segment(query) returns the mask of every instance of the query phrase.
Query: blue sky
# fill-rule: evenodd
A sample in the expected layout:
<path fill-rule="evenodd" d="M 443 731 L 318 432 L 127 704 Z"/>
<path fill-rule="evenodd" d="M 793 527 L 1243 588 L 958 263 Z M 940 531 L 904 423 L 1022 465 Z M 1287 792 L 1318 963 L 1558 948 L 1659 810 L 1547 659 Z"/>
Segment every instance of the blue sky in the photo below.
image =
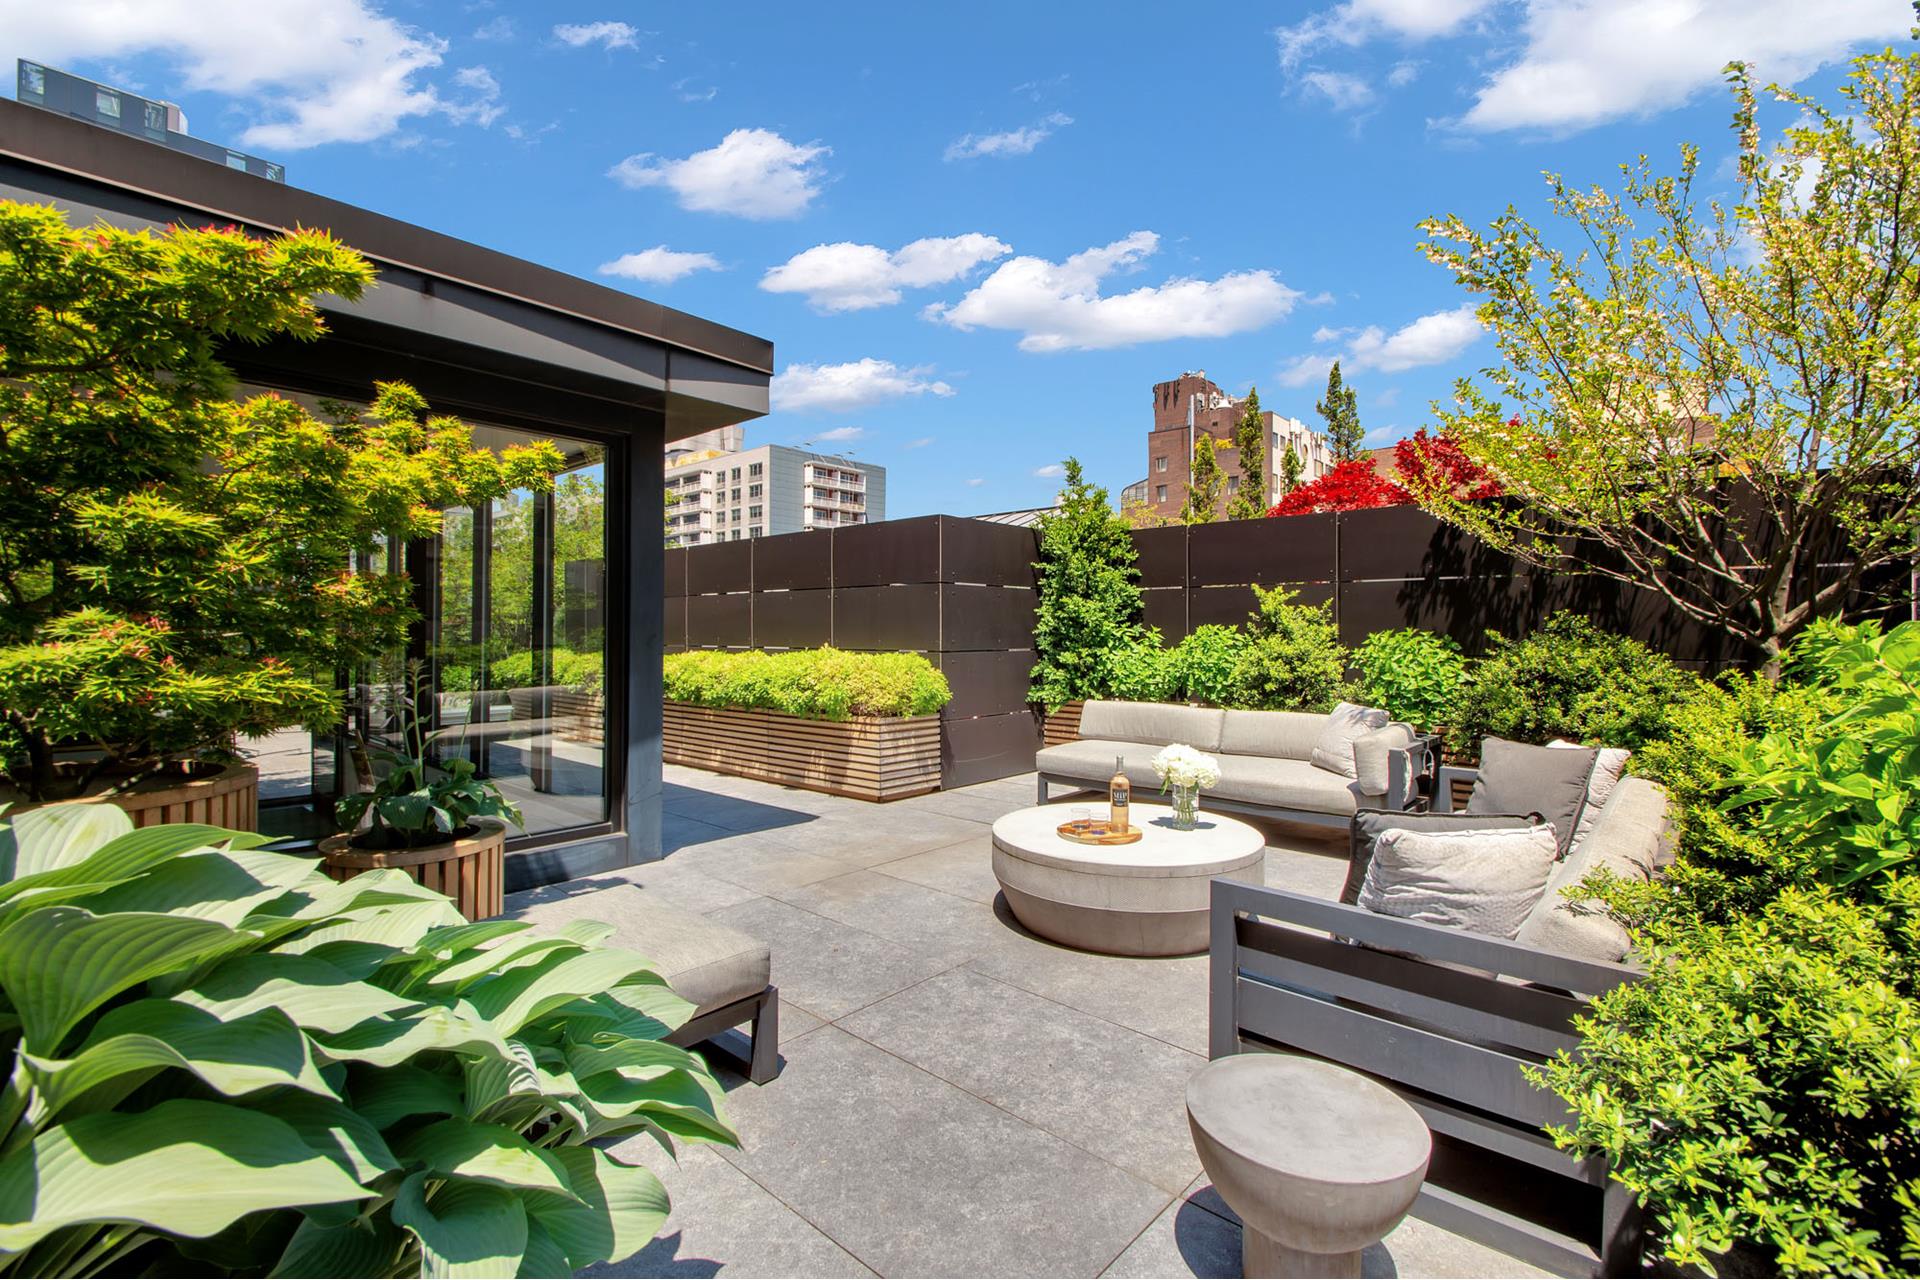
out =
<path fill-rule="evenodd" d="M 890 514 L 977 513 L 1044 503 L 1056 486 L 1048 468 L 1070 452 L 1113 489 L 1144 475 L 1150 385 L 1190 368 L 1310 423 L 1326 360 L 1339 354 L 1377 444 L 1419 428 L 1455 379 L 1494 358 L 1459 289 L 1416 250 L 1420 217 L 1454 212 L 1483 225 L 1508 205 L 1543 214 L 1543 168 L 1598 182 L 1641 151 L 1669 164 L 1682 140 L 1700 142 L 1709 173 L 1733 148 L 1719 68 L 1732 57 L 1828 95 L 1849 53 L 1904 41 L 1914 17 L 1905 0 L 1355 0 L 1325 4 L 713 5 L 407 3 L 402 0 L 150 0 L 63 6 L 0 0 L 0 56 L 29 56 L 183 104 L 196 134 L 285 160 L 294 184 L 616 286 L 774 340 L 776 412 L 749 426 L 749 440 L 839 447 L 890 469 Z"/>

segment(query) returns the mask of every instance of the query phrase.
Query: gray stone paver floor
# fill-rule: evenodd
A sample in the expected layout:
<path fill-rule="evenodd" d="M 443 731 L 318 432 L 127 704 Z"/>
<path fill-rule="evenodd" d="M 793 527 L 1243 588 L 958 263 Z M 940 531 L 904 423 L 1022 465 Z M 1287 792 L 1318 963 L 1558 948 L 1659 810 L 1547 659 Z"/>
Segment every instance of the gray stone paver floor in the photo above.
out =
<path fill-rule="evenodd" d="M 990 872 L 991 817 L 1034 802 L 1031 775 L 878 806 L 669 766 L 662 861 L 509 899 L 532 918 L 607 917 L 635 889 L 746 929 L 769 942 L 782 999 L 782 1077 L 761 1088 L 723 1071 L 740 1150 L 683 1147 L 677 1164 L 644 1138 L 620 1148 L 661 1173 L 675 1206 L 659 1240 L 628 1262 L 593 1273 L 610 1276 L 1230 1276 L 1239 1274 L 1239 1224 L 1206 1182 L 1185 1129 L 1184 1081 L 1206 1061 L 1206 957 L 1148 960 L 1089 955 L 1034 938 L 1010 918 Z M 1367 1256 L 1368 1275 L 1517 1277 L 1541 1272 L 1412 1218 Z M 1345 877 L 1344 834 L 1268 825 L 1267 883 L 1332 897 Z"/>

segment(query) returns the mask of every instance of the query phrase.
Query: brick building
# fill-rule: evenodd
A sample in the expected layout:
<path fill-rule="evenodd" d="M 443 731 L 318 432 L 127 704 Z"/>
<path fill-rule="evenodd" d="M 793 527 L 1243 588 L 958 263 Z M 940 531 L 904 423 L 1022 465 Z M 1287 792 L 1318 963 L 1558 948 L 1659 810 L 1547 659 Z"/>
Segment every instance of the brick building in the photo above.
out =
<path fill-rule="evenodd" d="M 1237 494 L 1242 478 L 1238 450 L 1231 442 L 1244 408 L 1244 399 L 1233 397 L 1208 379 L 1202 369 L 1153 386 L 1153 419 L 1148 438 L 1148 473 L 1144 481 L 1125 487 L 1122 498 L 1135 497 L 1157 516 L 1177 519 L 1185 502 L 1194 444 L 1203 432 L 1216 440 L 1216 457 L 1227 480 L 1219 502 L 1221 515 L 1230 496 Z M 1266 475 L 1268 490 L 1262 506 L 1278 501 L 1278 460 L 1290 444 L 1302 461 L 1301 482 L 1317 479 L 1334 466 L 1326 437 L 1297 420 L 1263 410 L 1268 432 Z"/>

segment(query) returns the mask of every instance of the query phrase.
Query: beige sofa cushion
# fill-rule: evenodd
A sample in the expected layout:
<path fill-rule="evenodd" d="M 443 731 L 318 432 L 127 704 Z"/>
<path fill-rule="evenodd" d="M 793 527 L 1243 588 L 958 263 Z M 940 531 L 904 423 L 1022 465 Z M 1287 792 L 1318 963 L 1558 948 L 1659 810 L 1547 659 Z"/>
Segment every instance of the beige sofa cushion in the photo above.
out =
<path fill-rule="evenodd" d="M 1057 777 L 1075 779 L 1103 789 L 1113 775 L 1116 755 L 1124 758 L 1126 772 L 1137 800 L 1150 801 L 1161 784 L 1150 762 L 1164 745 L 1136 741 L 1089 740 L 1084 739 L 1044 748 L 1035 754 L 1036 772 Z"/>
<path fill-rule="evenodd" d="M 1219 750 L 1230 754 L 1308 761 L 1327 719 L 1324 715 L 1298 712 L 1229 710 L 1224 713 Z"/>
<path fill-rule="evenodd" d="M 1411 726 L 1396 722 L 1354 738 L 1352 745 L 1356 783 L 1363 794 L 1382 795 L 1387 792 L 1389 785 L 1389 756 L 1392 751 L 1410 745 L 1416 736 Z"/>
<path fill-rule="evenodd" d="M 1388 726 L 1388 714 L 1383 710 L 1342 702 L 1324 719 L 1319 737 L 1308 757 L 1316 767 L 1351 778 L 1358 777 L 1354 746 L 1355 741 L 1366 734 Z"/>
<path fill-rule="evenodd" d="M 1340 816 L 1352 815 L 1361 805 L 1377 803 L 1379 797 L 1362 796 L 1350 781 L 1304 761 L 1224 754 L 1218 757 L 1222 776 L 1218 785 L 1203 791 L 1200 804 L 1204 809 L 1208 795 L 1245 803 Z"/>
<path fill-rule="evenodd" d="M 1207 753 L 1221 750 L 1221 725 L 1224 712 L 1219 709 L 1162 704 L 1113 701 L 1089 701 L 1083 709 L 1079 734 L 1082 739 L 1153 744 L 1157 747 L 1177 743 L 1189 745 Z"/>
<path fill-rule="evenodd" d="M 1624 927 L 1600 910 L 1595 901 L 1569 901 L 1562 893 L 1596 869 L 1606 869 L 1623 878 L 1646 879 L 1670 863 L 1673 853 L 1673 830 L 1665 791 L 1643 778 L 1625 777 L 1618 782 L 1584 839 L 1555 869 L 1541 898 L 1520 928 L 1516 940 L 1525 945 L 1588 960 L 1619 962 L 1627 956 L 1630 941 Z"/>

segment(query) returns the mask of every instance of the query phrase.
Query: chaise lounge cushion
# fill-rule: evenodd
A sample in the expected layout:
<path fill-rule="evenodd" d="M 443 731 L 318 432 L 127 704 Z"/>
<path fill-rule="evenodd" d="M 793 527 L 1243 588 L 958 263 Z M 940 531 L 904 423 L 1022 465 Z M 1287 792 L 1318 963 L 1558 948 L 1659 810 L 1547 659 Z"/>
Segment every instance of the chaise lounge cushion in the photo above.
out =
<path fill-rule="evenodd" d="M 1221 750 L 1221 726 L 1225 712 L 1219 709 L 1162 704 L 1113 701 L 1093 701 L 1086 704 L 1083 710 L 1079 733 L 1080 739 L 1145 744 L 1154 744 L 1155 751 L 1161 746 L 1180 743 L 1208 753 Z"/>
<path fill-rule="evenodd" d="M 742 931 L 672 905 L 630 883 L 583 881 L 536 892 L 534 901 L 511 914 L 549 928 L 574 920 L 598 920 L 614 927 L 611 942 L 646 957 L 677 995 L 696 1006 L 698 1015 L 762 992 L 772 980 L 769 945 Z"/>
<path fill-rule="evenodd" d="M 1302 760 L 1223 755 L 1219 759 L 1221 778 L 1217 786 L 1203 791 L 1201 804 L 1204 809 L 1207 795 L 1254 805 L 1339 815 L 1351 814 L 1364 804 L 1378 804 L 1383 797 L 1360 795 L 1351 781 Z"/>
<path fill-rule="evenodd" d="M 1562 893 L 1596 870 L 1607 870 L 1623 879 L 1647 880 L 1672 860 L 1672 829 L 1666 793 L 1655 784 L 1642 778 L 1626 777 L 1618 782 L 1583 841 L 1553 870 L 1543 896 L 1520 928 L 1516 940 L 1525 945 L 1588 960 L 1619 962 L 1629 953 L 1629 938 L 1623 926 L 1606 914 L 1592 901 L 1569 901 Z"/>

